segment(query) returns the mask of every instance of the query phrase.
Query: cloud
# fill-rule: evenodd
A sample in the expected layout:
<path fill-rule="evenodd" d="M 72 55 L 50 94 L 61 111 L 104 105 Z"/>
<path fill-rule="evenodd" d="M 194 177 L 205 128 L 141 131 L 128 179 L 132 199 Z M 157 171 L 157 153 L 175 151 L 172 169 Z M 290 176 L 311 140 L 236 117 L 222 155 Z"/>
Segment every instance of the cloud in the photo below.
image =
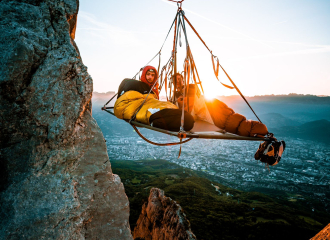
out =
<path fill-rule="evenodd" d="M 313 45 L 301 43 L 289 42 L 268 41 L 260 40 L 241 32 L 215 21 L 209 18 L 203 16 L 188 9 L 184 8 L 184 11 L 189 12 L 197 16 L 215 24 L 227 29 L 238 34 L 246 38 L 232 38 L 220 37 L 214 36 L 217 38 L 225 39 L 230 40 L 230 39 L 234 40 L 255 41 L 276 51 L 275 47 L 270 45 L 269 43 L 285 44 L 294 45 L 305 47 L 308 49 L 303 49 L 291 51 L 278 52 L 279 50 L 275 53 L 264 54 L 260 55 L 252 56 L 245 57 L 232 59 L 228 59 L 228 61 L 237 61 L 249 59 L 259 59 L 272 57 L 276 57 L 293 55 L 312 54 L 325 53 L 330 52 L 330 45 Z M 274 24 L 272 25 L 277 25 L 289 22 L 286 20 Z M 166 3 L 170 4 L 176 7 L 174 3 L 169 2 L 166 0 L 160 0 Z"/>
<path fill-rule="evenodd" d="M 238 31 L 234 29 L 222 24 L 211 19 L 203 16 L 190 10 L 186 8 L 184 8 L 184 11 L 189 12 L 197 16 L 215 24 L 227 29 L 231 31 L 246 37 L 249 39 L 247 40 L 252 40 L 257 42 L 261 44 L 270 48 L 274 48 L 271 45 L 267 44 L 264 42 L 252 37 L 248 35 Z M 162 1 L 172 5 L 174 6 L 176 5 L 172 3 L 167 1 L 168 0 L 162 0 Z"/>
<path fill-rule="evenodd" d="M 135 32 L 126 31 L 120 28 L 99 20 L 92 14 L 82 11 L 80 11 L 78 16 L 79 20 L 79 24 L 76 31 L 84 31 L 91 32 L 90 34 L 94 36 L 98 40 L 99 44 L 109 44 L 109 42 L 120 45 L 137 45 L 141 44 L 138 37 L 133 33 Z"/>
<path fill-rule="evenodd" d="M 228 61 L 238 61 L 250 59 L 258 59 L 274 57 L 278 57 L 294 55 L 301 55 L 312 54 L 325 53 L 330 52 L 330 45 L 311 45 L 296 43 L 289 43 L 292 44 L 306 46 L 313 47 L 311 48 L 293 51 L 278 52 L 278 53 L 265 54 L 254 56 L 244 57 L 242 58 L 228 59 Z"/>
<path fill-rule="evenodd" d="M 281 24 L 288 22 L 289 21 L 284 20 L 286 21 L 283 21 L 276 23 L 271 26 L 273 26 Z"/>

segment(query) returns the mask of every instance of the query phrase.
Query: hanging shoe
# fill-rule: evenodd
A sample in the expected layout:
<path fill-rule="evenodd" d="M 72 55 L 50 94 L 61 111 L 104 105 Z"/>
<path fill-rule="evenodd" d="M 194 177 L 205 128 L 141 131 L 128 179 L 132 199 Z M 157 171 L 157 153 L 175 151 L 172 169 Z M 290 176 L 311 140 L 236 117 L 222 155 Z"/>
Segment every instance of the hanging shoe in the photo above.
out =
<path fill-rule="evenodd" d="M 284 141 L 278 141 L 275 140 L 271 141 L 266 141 L 260 144 L 258 149 L 255 154 L 255 159 L 265 163 L 272 166 L 276 165 L 281 159 L 281 157 L 286 146 Z"/>

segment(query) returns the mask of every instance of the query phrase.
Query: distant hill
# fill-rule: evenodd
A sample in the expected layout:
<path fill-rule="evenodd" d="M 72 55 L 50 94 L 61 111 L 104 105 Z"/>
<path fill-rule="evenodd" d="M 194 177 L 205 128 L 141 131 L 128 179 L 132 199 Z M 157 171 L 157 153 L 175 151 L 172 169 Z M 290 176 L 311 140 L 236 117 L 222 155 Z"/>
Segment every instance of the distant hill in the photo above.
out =
<path fill-rule="evenodd" d="M 269 127 L 267 128 L 278 128 L 284 126 L 298 126 L 302 124 L 302 122 L 293 120 L 290 118 L 285 117 L 282 115 L 278 113 L 268 113 L 266 114 L 261 114 L 259 117 L 263 120 L 261 121 Z"/>
<path fill-rule="evenodd" d="M 290 94 L 288 95 L 270 95 L 262 96 L 246 97 L 250 104 L 261 119 L 263 122 L 263 119 L 259 116 L 263 114 L 274 113 L 278 113 L 297 122 L 304 123 L 317 120 L 322 119 L 330 120 L 330 96 L 321 97 L 313 95 L 308 95 Z M 235 111 L 244 115 L 248 118 L 256 120 L 256 118 L 252 112 L 244 101 L 240 96 L 234 95 L 236 96 L 219 96 L 218 99 L 226 103 L 230 107 L 234 109 Z"/>
<path fill-rule="evenodd" d="M 289 103 L 310 104 L 330 104 L 330 96 L 319 96 L 313 95 L 293 94 L 290 94 L 286 95 L 263 95 L 250 97 L 246 97 L 246 99 L 250 102 L 283 102 Z M 240 101 L 243 99 L 238 95 L 234 95 L 232 96 L 218 96 L 218 99 L 225 101 L 225 100 L 232 101 Z"/>
<path fill-rule="evenodd" d="M 278 135 L 305 139 L 314 140 L 328 143 L 330 140 L 329 141 L 330 131 L 330 121 L 323 119 L 306 123 L 299 126 L 286 126 L 279 128 L 273 129 L 276 134 Z"/>
<path fill-rule="evenodd" d="M 103 106 L 107 101 L 111 99 L 111 97 L 116 93 L 111 91 L 109 92 L 103 93 L 93 92 L 92 102 L 92 106 L 94 105 L 100 107 L 98 106 Z M 116 100 L 116 98 L 113 98 L 115 99 L 110 102 L 112 103 L 113 105 Z"/>

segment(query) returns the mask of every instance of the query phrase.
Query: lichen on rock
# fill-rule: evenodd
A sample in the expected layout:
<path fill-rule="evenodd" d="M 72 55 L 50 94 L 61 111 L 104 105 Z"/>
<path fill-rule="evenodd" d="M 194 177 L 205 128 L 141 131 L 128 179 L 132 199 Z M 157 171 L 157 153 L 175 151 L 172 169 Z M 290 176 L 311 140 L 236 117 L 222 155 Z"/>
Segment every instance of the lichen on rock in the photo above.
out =
<path fill-rule="evenodd" d="M 78 0 L 56 0 L 50 1 L 30 0 L 16 1 L 2 0 L 0 4 L 0 56 L 0 204 L 0 239 L 132 239 L 128 222 L 129 212 L 129 204 L 119 177 L 112 173 L 102 132 L 91 115 L 91 102 L 93 87 L 92 79 L 83 63 L 74 40 L 78 10 Z"/>

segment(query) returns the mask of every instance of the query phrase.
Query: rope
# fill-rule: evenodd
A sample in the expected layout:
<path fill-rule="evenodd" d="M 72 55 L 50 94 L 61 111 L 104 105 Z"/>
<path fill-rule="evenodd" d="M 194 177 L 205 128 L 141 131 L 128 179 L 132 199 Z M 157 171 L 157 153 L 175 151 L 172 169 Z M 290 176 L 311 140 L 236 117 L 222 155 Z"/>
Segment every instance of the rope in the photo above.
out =
<path fill-rule="evenodd" d="M 165 146 L 180 145 L 189 141 L 193 139 L 194 138 L 190 138 L 184 141 L 183 142 L 181 137 L 180 139 L 180 142 L 164 143 L 157 143 L 150 140 L 143 136 L 140 132 L 135 125 L 131 124 L 131 125 L 140 137 L 147 142 L 154 145 L 159 146 Z"/>
<path fill-rule="evenodd" d="M 139 70 L 132 79 L 135 79 L 136 77 L 144 68 L 145 67 L 159 54 L 160 54 L 160 50 L 145 66 L 144 64 L 144 67 Z"/>
<path fill-rule="evenodd" d="M 184 72 L 184 76 L 185 80 L 184 82 L 183 97 L 182 110 L 181 121 L 180 132 L 184 132 L 184 109 L 185 105 L 184 102 L 186 94 L 185 95 L 187 88 L 187 84 L 190 84 L 186 82 L 189 81 L 190 67 L 189 64 L 189 47 L 187 35 L 184 20 L 183 16 L 184 18 L 184 13 L 182 10 L 178 13 L 180 13 L 179 18 L 181 15 L 182 20 L 181 23 L 185 38 L 186 44 L 186 51 L 187 53 L 185 63 Z M 180 157 L 181 149 L 180 147 L 179 157 Z"/>
<path fill-rule="evenodd" d="M 230 77 L 221 65 L 219 64 L 222 69 L 235 88 L 237 91 L 247 104 L 251 110 L 257 118 L 258 119 L 261 124 L 262 122 L 254 111 L 253 109 L 248 102 L 244 96 L 238 88 Z"/>
<path fill-rule="evenodd" d="M 236 90 L 247 104 L 251 110 L 260 122 L 262 123 L 262 122 L 253 109 L 244 96 L 233 81 L 229 76 L 222 66 L 220 64 L 217 57 L 216 57 L 208 47 L 206 44 L 195 29 L 191 24 L 187 18 L 183 15 L 184 18 L 188 23 L 192 29 L 202 42 L 211 54 L 212 55 L 212 59 L 214 71 L 217 78 L 219 81 L 217 74 L 218 71 L 215 69 L 214 60 L 213 58 L 217 58 L 217 62 L 218 66 L 216 67 L 220 66 L 226 75 L 227 77 L 233 85 Z M 232 87 L 227 85 L 220 82 L 223 85 L 227 87 L 232 88 Z"/>
<path fill-rule="evenodd" d="M 192 29 L 202 42 L 204 45 L 212 55 L 213 55 L 211 50 L 210 50 L 206 44 L 195 29 L 189 21 L 185 16 L 184 14 L 183 16 L 184 18 Z"/>
<path fill-rule="evenodd" d="M 159 74 L 153 85 L 150 89 L 146 97 L 142 103 L 139 107 L 135 112 L 134 114 L 129 121 L 130 122 L 135 119 L 137 114 L 140 110 L 146 101 L 152 90 L 156 84 L 158 80 L 159 76 Z"/>
<path fill-rule="evenodd" d="M 161 51 L 166 41 L 173 26 L 177 18 L 178 13 L 177 13 L 173 22 L 170 28 L 168 33 L 167 34 L 165 39 L 158 53 L 142 68 L 138 71 L 132 79 L 135 79 L 136 77 L 139 73 L 139 72 L 143 70 L 143 68 L 147 66 L 158 54 L 161 54 Z M 159 68 L 158 70 L 158 75 L 159 73 Z M 159 64 L 160 66 L 160 63 Z"/>
<path fill-rule="evenodd" d="M 159 60 L 158 69 L 157 70 L 159 76 L 159 72 L 161 63 L 161 53 L 159 53 Z"/>
<path fill-rule="evenodd" d="M 165 74 L 169 71 L 166 71 L 166 67 L 167 68 L 169 63 L 171 62 L 172 56 L 171 56 L 167 62 L 163 67 L 160 75 L 161 76 L 161 80 L 159 88 L 160 92 L 164 84 L 165 80 L 163 82 L 162 78 L 162 75 L 165 70 Z"/>
<path fill-rule="evenodd" d="M 117 93 L 103 106 L 105 107 L 114 97 L 118 95 L 118 93 Z"/>

